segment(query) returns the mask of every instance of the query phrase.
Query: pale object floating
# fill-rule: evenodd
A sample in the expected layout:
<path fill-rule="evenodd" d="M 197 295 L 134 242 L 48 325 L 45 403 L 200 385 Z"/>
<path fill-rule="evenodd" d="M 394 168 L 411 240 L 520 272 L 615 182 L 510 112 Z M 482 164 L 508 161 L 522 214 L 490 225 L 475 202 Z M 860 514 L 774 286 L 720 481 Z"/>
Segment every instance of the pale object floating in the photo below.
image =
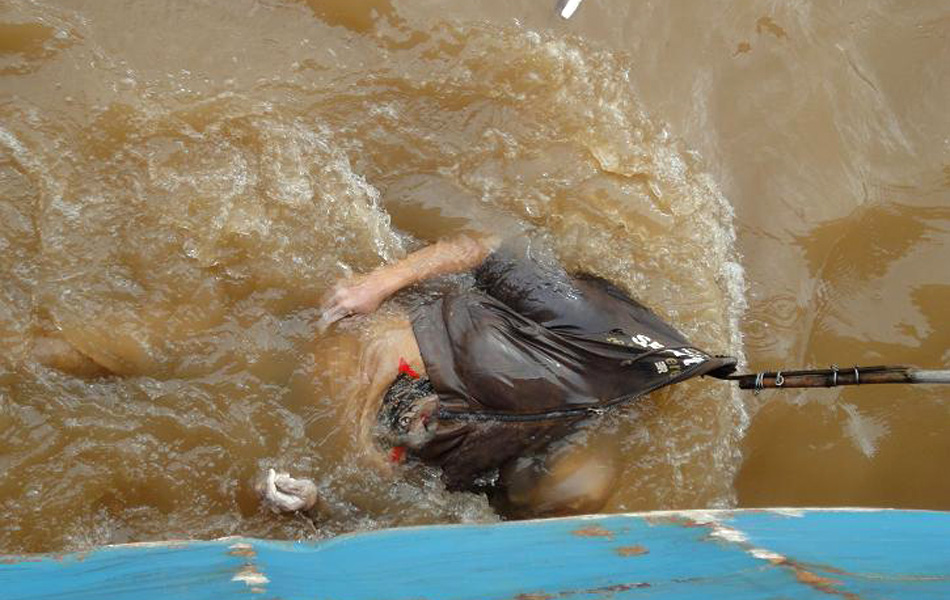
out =
<path fill-rule="evenodd" d="M 559 0 L 557 8 L 561 17 L 565 19 L 570 19 L 579 7 L 582 1 L 583 0 Z"/>

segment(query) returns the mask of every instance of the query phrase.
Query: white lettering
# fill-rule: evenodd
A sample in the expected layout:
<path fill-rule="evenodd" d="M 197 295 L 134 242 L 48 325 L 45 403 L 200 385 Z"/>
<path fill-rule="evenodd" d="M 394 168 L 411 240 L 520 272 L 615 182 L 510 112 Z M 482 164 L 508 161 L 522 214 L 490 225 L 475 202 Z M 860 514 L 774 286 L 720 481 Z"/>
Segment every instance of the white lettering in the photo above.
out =
<path fill-rule="evenodd" d="M 631 337 L 632 342 L 637 345 L 644 349 L 649 348 L 649 345 L 654 341 L 646 335 L 640 334 L 636 335 Z"/>
<path fill-rule="evenodd" d="M 682 359 L 682 365 L 686 367 L 693 365 L 700 364 L 706 361 L 709 358 L 703 353 L 691 348 L 666 348 L 665 345 L 644 334 L 637 334 L 630 337 L 633 344 L 643 349 L 647 349 L 657 351 L 661 351 L 666 354 Z M 659 371 L 661 363 L 655 363 L 659 372 L 665 374 L 668 370 Z"/>
<path fill-rule="evenodd" d="M 685 349 L 687 353 L 690 357 L 683 361 L 684 366 L 688 366 L 696 364 L 700 364 L 706 361 L 707 357 L 702 353 L 696 350 L 692 349 Z"/>

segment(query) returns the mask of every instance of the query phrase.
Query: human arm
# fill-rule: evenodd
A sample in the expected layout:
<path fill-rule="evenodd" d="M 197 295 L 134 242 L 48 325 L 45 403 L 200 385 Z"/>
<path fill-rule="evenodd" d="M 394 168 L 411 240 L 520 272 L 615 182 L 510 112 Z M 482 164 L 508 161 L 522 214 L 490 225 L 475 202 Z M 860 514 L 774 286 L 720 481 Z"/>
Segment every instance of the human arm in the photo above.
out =
<path fill-rule="evenodd" d="M 475 237 L 462 235 L 449 239 L 440 241 L 421 249 L 394 263 L 380 267 L 368 274 L 356 276 L 337 284 L 322 308 L 322 314 L 319 325 L 322 330 L 341 319 L 354 314 L 367 314 L 375 311 L 385 299 L 408 286 L 435 276 L 466 271 L 480 264 L 499 244 L 499 239 L 493 236 Z"/>

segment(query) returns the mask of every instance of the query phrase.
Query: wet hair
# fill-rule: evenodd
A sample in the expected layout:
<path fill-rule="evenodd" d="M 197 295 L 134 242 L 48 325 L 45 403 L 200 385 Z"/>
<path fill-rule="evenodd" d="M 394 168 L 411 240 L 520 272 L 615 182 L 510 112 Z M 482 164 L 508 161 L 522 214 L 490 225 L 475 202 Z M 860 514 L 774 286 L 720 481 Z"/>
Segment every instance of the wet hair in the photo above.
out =
<path fill-rule="evenodd" d="M 378 414 L 377 421 L 380 430 L 384 437 L 396 440 L 401 439 L 410 433 L 414 409 L 418 401 L 436 394 L 428 378 L 413 378 L 404 373 L 400 373 L 384 395 L 382 405 Z"/>

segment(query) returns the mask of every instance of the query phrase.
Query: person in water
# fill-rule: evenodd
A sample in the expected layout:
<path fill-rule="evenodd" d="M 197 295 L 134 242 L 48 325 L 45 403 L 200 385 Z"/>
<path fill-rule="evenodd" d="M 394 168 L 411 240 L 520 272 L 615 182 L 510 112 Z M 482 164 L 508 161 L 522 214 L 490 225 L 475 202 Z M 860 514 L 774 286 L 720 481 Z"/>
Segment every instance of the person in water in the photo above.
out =
<path fill-rule="evenodd" d="M 587 275 L 570 275 L 538 245 L 523 238 L 502 243 L 497 237 L 460 235 L 428 246 L 397 262 L 337 283 L 322 309 L 321 329 L 348 317 L 373 313 L 386 299 L 406 287 L 437 276 L 471 271 L 475 285 L 462 286 L 387 322 L 364 351 L 361 368 L 369 384 L 359 425 L 361 446 L 393 463 L 416 460 L 440 467 L 447 489 L 487 491 L 495 508 L 510 516 L 563 514 L 598 511 L 608 499 L 616 477 L 610 453 L 598 452 L 596 435 L 583 444 L 584 426 L 607 409 L 673 383 L 702 374 L 723 375 L 734 370 L 734 358 L 714 357 L 692 346 L 684 336 L 610 282 Z M 319 501 L 314 483 L 272 470 L 255 485 L 264 502 L 277 511 L 307 510 Z M 79 374 L 100 375 L 110 372 L 58 339 L 40 338 L 33 351 L 41 362 Z"/>
<path fill-rule="evenodd" d="M 735 369 L 735 358 L 714 357 L 692 346 L 683 335 L 613 284 L 593 276 L 568 274 L 556 261 L 538 258 L 544 254 L 529 242 L 463 235 L 427 246 L 397 262 L 338 283 L 322 308 L 322 328 L 351 316 L 373 313 L 385 300 L 403 288 L 439 275 L 471 271 L 475 283 L 424 303 L 394 323 L 365 352 L 363 364 L 371 384 L 363 430 L 372 432 L 370 443 L 387 453 L 391 461 L 417 460 L 439 467 L 448 490 L 487 490 L 495 506 L 508 514 L 561 514 L 597 511 L 612 492 L 613 470 L 604 457 L 585 455 L 582 444 L 564 443 L 591 417 L 664 386 L 703 374 L 724 375 Z M 282 489 L 271 480 L 274 495 Z"/>

